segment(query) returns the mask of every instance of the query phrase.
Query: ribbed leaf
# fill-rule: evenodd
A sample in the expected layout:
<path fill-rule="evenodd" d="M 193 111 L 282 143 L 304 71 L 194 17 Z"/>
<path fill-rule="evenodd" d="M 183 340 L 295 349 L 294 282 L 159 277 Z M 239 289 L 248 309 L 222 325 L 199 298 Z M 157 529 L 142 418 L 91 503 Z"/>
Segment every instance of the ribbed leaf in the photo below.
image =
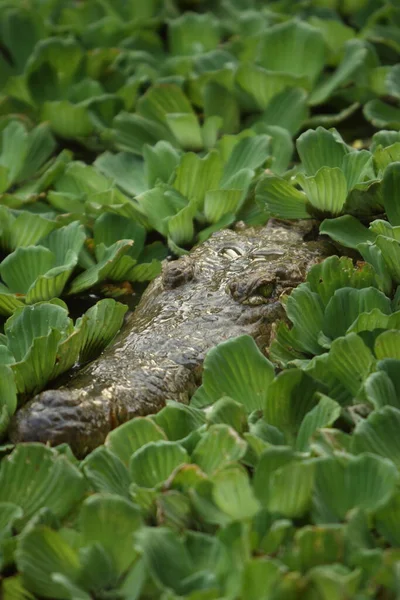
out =
<path fill-rule="evenodd" d="M 329 97 L 335 89 L 349 82 L 349 80 L 354 79 L 358 70 L 363 64 L 366 59 L 367 53 L 367 48 L 361 40 L 353 39 L 347 42 L 344 47 L 344 55 L 342 61 L 333 75 L 316 87 L 310 95 L 309 102 L 312 105 L 323 104 Z"/>
<path fill-rule="evenodd" d="M 384 261 L 391 276 L 395 283 L 398 284 L 400 283 L 400 244 L 397 240 L 388 238 L 386 236 L 378 235 L 375 241 L 377 247 L 381 250 Z"/>
<path fill-rule="evenodd" d="M 49 271 L 54 265 L 55 261 L 55 257 L 51 251 L 41 246 L 30 246 L 26 248 L 19 248 L 5 258 L 0 265 L 0 273 L 3 280 L 12 292 L 17 292 L 20 294 L 27 294 L 29 289 L 39 276 L 43 275 Z"/>
<path fill-rule="evenodd" d="M 267 392 L 267 396 L 264 409 L 264 418 L 266 422 L 284 433 L 288 443 L 292 443 L 306 414 L 317 405 L 319 398 L 315 395 L 319 388 L 316 381 L 299 369 L 289 369 L 279 374 L 270 385 Z"/>
<path fill-rule="evenodd" d="M 147 190 L 149 186 L 147 185 L 146 180 L 143 160 L 129 153 L 124 153 L 112 154 L 107 151 L 100 155 L 94 163 L 97 169 L 116 183 L 123 191 L 131 196 L 135 196 Z"/>
<path fill-rule="evenodd" d="M 181 147 L 185 150 L 197 151 L 203 149 L 203 141 L 200 126 L 196 115 L 188 113 L 174 113 L 165 115 L 166 122 L 168 126 L 179 145 Z"/>
<path fill-rule="evenodd" d="M 135 452 L 130 459 L 129 467 L 132 480 L 137 484 L 141 486 L 151 488 L 159 485 L 163 483 L 179 465 L 189 462 L 189 457 L 185 449 L 178 443 L 160 440 L 162 441 L 150 442 Z"/>
<path fill-rule="evenodd" d="M 60 266 L 56 266 L 37 278 L 34 283 L 30 286 L 25 300 L 27 304 L 32 304 L 36 302 L 45 301 L 61 296 L 62 293 L 66 285 L 78 262 L 78 256 L 74 251 L 69 250 L 65 258 L 65 264 Z"/>
<path fill-rule="evenodd" d="M 107 278 L 110 273 L 115 266 L 118 260 L 128 252 L 133 243 L 132 240 L 121 240 L 107 248 L 104 247 L 103 255 L 98 263 L 77 276 L 72 282 L 69 289 L 68 294 L 76 294 L 90 288 Z"/>
<path fill-rule="evenodd" d="M 68 252 L 72 252 L 78 255 L 82 249 L 86 238 L 84 227 L 77 221 L 70 222 L 70 224 L 55 230 L 49 234 L 46 238 L 42 240 L 42 245 L 50 250 L 55 255 L 55 266 L 63 266 L 67 261 Z"/>
<path fill-rule="evenodd" d="M 63 333 L 71 329 L 71 321 L 68 316 L 67 310 L 58 305 L 47 303 L 44 303 L 33 306 L 25 307 L 19 310 L 11 317 L 7 321 L 5 325 L 5 331 L 8 347 L 17 361 L 23 360 L 34 340 L 40 337 L 47 336 L 51 330 L 56 330 Z"/>
<path fill-rule="evenodd" d="M 319 211 L 326 212 L 336 215 L 341 213 L 347 197 L 347 183 L 346 178 L 342 170 L 338 168 L 322 167 L 318 171 L 314 177 L 307 177 L 298 175 L 298 180 L 304 191 L 310 204 Z"/>
<path fill-rule="evenodd" d="M 389 298 L 384 294 L 375 288 L 371 287 L 360 289 L 353 289 L 349 287 L 344 287 L 337 290 L 336 291 L 326 306 L 322 330 L 324 334 L 332 339 L 345 335 L 348 330 L 360 314 L 374 309 L 378 309 L 383 313 L 387 315 L 391 314 L 391 304 Z"/>
<path fill-rule="evenodd" d="M 218 508 L 228 515 L 233 521 L 253 518 L 261 508 L 261 506 L 254 494 L 253 488 L 251 487 L 248 475 L 246 471 L 238 466 L 224 469 L 215 476 L 212 494 L 214 501 Z"/>
<path fill-rule="evenodd" d="M 364 106 L 363 112 L 366 119 L 379 129 L 388 129 L 386 128 L 400 129 L 400 108 L 386 103 L 378 99 L 368 101 Z"/>
<path fill-rule="evenodd" d="M 219 156 L 215 151 L 208 154 L 203 158 L 199 158 L 195 153 L 188 153 L 184 154 L 176 170 L 176 178 L 173 185 L 184 197 L 195 204 L 198 209 L 201 209 L 203 204 L 206 193 L 210 190 L 218 189 L 222 174 L 222 164 Z"/>
<path fill-rule="evenodd" d="M 170 143 L 164 141 L 160 141 L 153 146 L 149 145 L 145 145 L 143 149 L 143 154 L 145 163 L 144 168 L 145 175 L 148 187 L 150 188 L 154 186 L 158 180 L 168 183 L 171 177 L 171 176 L 179 162 L 179 154 Z"/>
<path fill-rule="evenodd" d="M 389 501 L 395 490 L 398 479 L 397 469 L 391 461 L 369 454 L 364 454 L 360 456 L 348 458 L 344 461 L 337 457 L 330 457 L 319 459 L 316 464 L 314 508 L 317 522 L 336 522 L 345 518 L 349 510 L 355 507 L 363 509 L 369 513 L 373 512 L 385 505 Z"/>
<path fill-rule="evenodd" d="M 307 198 L 305 194 L 297 189 L 284 179 L 274 176 L 265 176 L 259 182 L 256 187 L 256 200 L 258 204 L 272 215 L 283 218 L 294 219 L 311 218 L 307 205 Z"/>
<path fill-rule="evenodd" d="M 397 407 L 395 408 L 400 408 L 400 397 L 398 397 L 394 384 L 386 372 L 382 371 L 379 371 L 370 375 L 365 382 L 364 387 L 365 394 L 368 400 L 373 404 L 374 408 L 379 409 L 387 405 Z"/>
<path fill-rule="evenodd" d="M 218 20 L 211 13 L 199 14 L 190 12 L 183 13 L 180 17 L 170 21 L 168 32 L 169 47 L 172 54 L 180 56 L 200 54 L 214 49 L 219 45 L 220 37 L 220 28 Z"/>
<path fill-rule="evenodd" d="M 88 455 L 81 463 L 81 468 L 86 477 L 95 491 L 103 493 L 116 494 L 124 498 L 129 498 L 129 487 L 131 482 L 127 468 L 118 457 L 106 447 L 100 446 Z"/>
<path fill-rule="evenodd" d="M 294 86 L 301 87 L 305 79 L 289 73 L 277 72 L 260 67 L 250 63 L 241 63 L 236 72 L 236 82 L 239 87 L 251 97 L 255 109 L 262 110 L 266 109 L 271 101 L 286 88 Z"/>
<path fill-rule="evenodd" d="M 195 230 L 193 221 L 196 211 L 196 207 L 194 205 L 189 205 L 183 208 L 177 213 L 168 219 L 168 233 L 171 240 L 178 245 L 182 245 L 190 243 L 193 239 Z"/>
<path fill-rule="evenodd" d="M 87 311 L 81 318 L 77 320 L 76 326 L 81 328 L 81 338 L 79 354 L 79 359 L 81 363 L 87 362 L 102 352 L 104 349 L 112 340 L 121 327 L 124 317 L 128 307 L 112 299 L 103 299 L 98 302 Z"/>
<path fill-rule="evenodd" d="M 55 229 L 56 223 L 39 215 L 27 212 L 23 212 L 14 221 L 10 229 L 10 248 L 24 247 L 36 244 L 36 243 L 42 239 L 53 230 Z"/>
<path fill-rule="evenodd" d="M 242 169 L 249 169 L 254 170 L 264 165 L 269 156 L 271 151 L 270 144 L 270 137 L 267 135 L 259 135 L 246 137 L 239 141 L 235 146 L 227 162 L 224 167 L 224 171 L 221 183 L 225 188 L 227 182 Z"/>
<path fill-rule="evenodd" d="M 229 463 L 238 460 L 244 456 L 247 445 L 245 441 L 238 435 L 236 431 L 227 425 L 220 424 L 218 425 L 213 425 L 203 435 L 197 445 L 192 454 L 191 461 L 199 466 L 205 473 L 210 474 L 221 469 Z"/>
<path fill-rule="evenodd" d="M 307 275 L 307 279 L 312 291 L 318 293 L 324 304 L 325 307 L 337 289 L 346 287 L 359 288 L 371 287 L 375 282 L 375 274 L 371 265 L 367 264 L 363 265 L 359 268 L 355 268 L 351 259 L 347 257 L 330 256 L 320 263 L 312 267 Z"/>
<path fill-rule="evenodd" d="M 338 134 L 327 130 L 319 126 L 316 130 L 309 130 L 298 137 L 296 145 L 301 161 L 303 167 L 307 176 L 314 176 L 322 167 L 341 168 L 343 163 L 344 156 L 349 152 L 349 148 L 345 144 Z"/>
<path fill-rule="evenodd" d="M 326 48 L 323 37 L 318 29 L 300 20 L 293 20 L 270 27 L 263 33 L 260 51 L 259 61 L 265 68 L 280 72 L 290 73 L 297 76 L 305 76 L 311 85 L 316 80 L 323 68 L 326 52 Z"/>
<path fill-rule="evenodd" d="M 67 597 L 64 586 L 52 580 L 52 573 L 62 574 L 73 581 L 77 581 L 79 573 L 79 560 L 77 551 L 68 544 L 59 533 L 44 526 L 39 526 L 29 531 L 22 538 L 17 550 L 16 561 L 23 578 L 23 582 L 36 594 L 47 598 L 63 600 Z"/>
<path fill-rule="evenodd" d="M 249 336 L 240 336 L 221 343 L 207 353 L 203 368 L 203 387 L 211 402 L 224 396 L 228 396 L 245 406 L 249 412 L 263 408 L 268 386 L 272 381 L 274 374 L 272 363 L 265 358 L 257 347 L 253 339 Z"/>
<path fill-rule="evenodd" d="M 73 104 L 67 100 L 45 102 L 42 106 L 41 116 L 42 120 L 50 123 L 52 130 L 55 134 L 65 139 L 73 139 L 81 137 L 86 137 L 91 134 L 93 130 L 93 126 L 90 119 L 88 108 L 82 104 Z"/>
<path fill-rule="evenodd" d="M 204 205 L 204 213 L 208 222 L 212 223 L 216 223 L 224 216 L 229 213 L 234 213 L 236 212 L 242 197 L 242 191 L 239 189 L 222 189 L 220 190 L 211 190 L 206 193 Z"/>
<path fill-rule="evenodd" d="M 23 519 L 18 523 L 17 530 L 20 531 L 25 524 L 41 509 L 47 507 L 57 518 L 62 518 L 78 505 L 86 489 L 86 484 L 82 474 L 65 456 L 43 445 L 30 443 L 17 446 L 13 452 L 2 460 L 0 471 L 0 502 L 14 502 L 23 509 Z M 59 493 L 61 486 L 64 493 Z"/>
<path fill-rule="evenodd" d="M 315 465 L 311 460 L 307 462 L 292 462 L 274 471 L 271 477 L 270 484 L 270 495 L 268 503 L 268 510 L 274 513 L 277 513 L 289 518 L 298 517 L 302 516 L 309 508 L 311 501 L 311 494 L 313 489 Z"/>
<path fill-rule="evenodd" d="M 97 543 L 101 545 L 112 558 L 118 575 L 124 573 L 138 555 L 132 542 L 133 534 L 138 530 L 142 523 L 139 509 L 127 499 L 114 495 L 103 496 L 98 494 L 87 499 L 83 504 L 80 512 L 79 521 L 84 543 L 88 544 Z M 117 545 L 114 540 L 118 539 Z"/>
<path fill-rule="evenodd" d="M 137 111 L 145 118 L 165 123 L 167 115 L 173 113 L 180 113 L 195 114 L 188 99 L 185 95 L 181 88 L 173 84 L 158 84 L 151 87 L 139 100 L 137 104 Z"/>
<path fill-rule="evenodd" d="M 339 417 L 341 413 L 341 408 L 339 404 L 327 396 L 319 395 L 320 399 L 317 405 L 308 412 L 304 417 L 297 435 L 295 447 L 297 451 L 308 451 L 311 439 L 313 435 L 318 429 L 331 426 Z"/>
<path fill-rule="evenodd" d="M 359 244 L 374 242 L 376 235 L 359 222 L 361 221 L 350 215 L 344 215 L 334 219 L 325 219 L 320 226 L 320 232 L 327 235 L 344 246 L 356 249 Z"/>
<path fill-rule="evenodd" d="M 374 349 L 375 354 L 378 360 L 385 359 L 385 358 L 400 359 L 400 330 L 391 329 L 391 330 L 385 331 L 378 336 L 375 342 Z"/>
<path fill-rule="evenodd" d="M 352 450 L 357 454 L 365 452 L 378 455 L 389 459 L 394 462 L 398 469 L 400 467 L 400 442 L 398 434 L 400 423 L 400 410 L 391 406 L 386 406 L 378 410 L 373 411 L 366 419 L 358 423 L 353 434 Z"/>
<path fill-rule="evenodd" d="M 104 444 L 127 465 L 132 455 L 140 448 L 148 443 L 167 439 L 163 431 L 154 421 L 147 417 L 137 417 L 114 430 L 109 433 Z"/>
<path fill-rule="evenodd" d="M 355 152 L 350 152 L 344 156 L 341 167 L 346 179 L 348 191 L 350 190 L 360 183 L 363 183 L 366 179 L 369 180 L 374 177 L 374 173 L 372 165 L 372 153 L 366 150 L 363 150 Z"/>
<path fill-rule="evenodd" d="M 289 318 L 293 325 L 291 333 L 298 342 L 300 348 L 305 351 L 312 354 L 321 354 L 322 348 L 318 342 L 319 334 L 322 329 L 324 317 L 323 306 L 322 302 L 318 294 L 314 293 L 307 284 L 300 284 L 289 297 L 286 306 L 286 311 Z"/>
<path fill-rule="evenodd" d="M 329 354 L 328 363 L 328 367 L 332 372 L 350 392 L 354 396 L 356 396 L 363 382 L 375 367 L 375 360 L 371 352 L 358 335 L 354 333 L 350 333 L 344 337 L 336 339 L 332 344 Z"/>

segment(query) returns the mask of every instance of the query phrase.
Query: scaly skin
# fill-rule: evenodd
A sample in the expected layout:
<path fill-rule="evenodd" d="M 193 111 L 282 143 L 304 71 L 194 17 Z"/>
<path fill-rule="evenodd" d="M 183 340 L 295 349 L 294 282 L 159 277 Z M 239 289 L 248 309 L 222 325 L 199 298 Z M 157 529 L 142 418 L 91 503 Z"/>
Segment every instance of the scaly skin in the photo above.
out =
<path fill-rule="evenodd" d="M 256 229 L 237 226 L 236 231 L 228 230 L 219 231 L 188 255 L 171 262 L 165 261 L 162 274 L 149 285 L 134 313 L 130 315 L 114 343 L 105 350 L 101 356 L 83 368 L 62 387 L 41 392 L 16 413 L 12 423 L 10 436 L 12 442 L 39 441 L 56 445 L 66 441 L 80 458 L 102 443 L 110 430 L 136 416 L 154 413 L 164 406 L 167 398 L 186 403 L 201 381 L 202 362 L 208 350 L 224 340 L 243 334 L 251 334 L 262 351 L 268 347 L 274 323 L 285 316 L 279 297 L 304 280 L 307 270 L 332 252 L 332 247 L 324 241 L 303 241 L 313 225 L 308 221 L 293 224 L 271 220 L 267 226 Z"/>

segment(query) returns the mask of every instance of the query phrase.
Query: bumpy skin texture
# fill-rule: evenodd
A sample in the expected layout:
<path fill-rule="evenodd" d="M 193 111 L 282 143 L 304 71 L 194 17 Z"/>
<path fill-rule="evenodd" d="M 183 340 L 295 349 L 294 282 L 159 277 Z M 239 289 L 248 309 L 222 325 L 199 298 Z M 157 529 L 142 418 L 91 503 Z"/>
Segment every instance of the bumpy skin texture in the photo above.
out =
<path fill-rule="evenodd" d="M 304 280 L 307 270 L 332 252 L 332 247 L 324 241 L 305 241 L 313 225 L 308 221 L 292 224 L 270 220 L 267 226 L 258 229 L 240 227 L 215 233 L 209 240 L 178 260 L 164 263 L 162 274 L 149 285 L 134 313 L 130 315 L 114 343 L 97 359 L 83 368 L 63 387 L 42 392 L 18 411 L 13 420 L 10 437 L 13 442 L 30 441 L 48 442 L 52 445 L 68 442 L 77 456 L 83 456 L 102 443 L 110 430 L 136 416 L 154 413 L 164 406 L 167 398 L 186 403 L 201 381 L 202 363 L 208 350 L 226 339 L 243 334 L 251 335 L 263 351 L 269 345 L 273 323 L 285 316 L 279 297 Z"/>

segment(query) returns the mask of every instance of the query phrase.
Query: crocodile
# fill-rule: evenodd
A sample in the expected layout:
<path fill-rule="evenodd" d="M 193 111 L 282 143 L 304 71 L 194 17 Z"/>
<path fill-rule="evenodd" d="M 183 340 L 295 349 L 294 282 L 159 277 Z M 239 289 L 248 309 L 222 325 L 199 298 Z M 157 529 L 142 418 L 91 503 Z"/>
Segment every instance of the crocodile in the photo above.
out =
<path fill-rule="evenodd" d="M 315 225 L 312 221 L 289 222 L 270 219 L 266 226 L 247 227 L 241 222 L 235 228 L 218 231 L 207 240 L 179 259 L 163 262 L 162 272 L 146 289 L 135 311 L 130 314 L 114 342 L 96 359 L 82 368 L 60 387 L 41 391 L 15 414 L 10 430 L 11 442 L 36 441 L 57 445 L 66 442 L 79 458 L 103 443 L 110 430 L 135 417 L 155 413 L 163 407 L 167 399 L 187 403 L 201 382 L 202 363 L 208 350 L 224 340 L 243 334 L 250 334 L 264 353 L 271 340 L 276 322 L 286 317 L 281 298 L 302 281 L 310 267 L 335 252 L 330 244 L 314 235 Z"/>

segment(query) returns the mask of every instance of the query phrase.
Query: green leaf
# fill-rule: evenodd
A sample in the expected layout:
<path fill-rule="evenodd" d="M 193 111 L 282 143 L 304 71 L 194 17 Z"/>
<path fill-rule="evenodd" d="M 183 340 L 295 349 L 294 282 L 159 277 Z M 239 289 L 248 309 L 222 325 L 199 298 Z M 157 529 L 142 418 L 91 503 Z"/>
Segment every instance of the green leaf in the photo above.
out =
<path fill-rule="evenodd" d="M 78 505 L 86 489 L 86 483 L 81 473 L 66 457 L 43 445 L 30 443 L 17 446 L 12 453 L 1 461 L 0 476 L 0 502 L 14 502 L 23 509 L 23 517 L 16 527 L 18 531 L 43 507 L 47 507 L 57 518 L 64 518 L 72 509 Z M 59 493 L 61 486 L 64 494 Z"/>
<path fill-rule="evenodd" d="M 307 99 L 307 94 L 305 90 L 299 87 L 290 87 L 286 88 L 272 98 L 267 107 L 261 116 L 258 122 L 270 126 L 278 126 L 283 128 L 289 132 L 293 136 L 296 134 L 305 122 L 308 116 Z"/>
<path fill-rule="evenodd" d="M 254 170 L 264 165 L 270 154 L 270 137 L 267 135 L 259 135 L 246 137 L 239 141 L 235 146 L 224 167 L 224 172 L 221 184 L 225 188 L 233 176 L 243 169 L 250 169 Z"/>
<path fill-rule="evenodd" d="M 366 119 L 375 127 L 379 129 L 388 129 L 386 128 L 400 129 L 400 109 L 397 107 L 386 103 L 378 99 L 372 99 L 364 105 L 363 112 Z"/>
<path fill-rule="evenodd" d="M 274 377 L 274 367 L 262 354 L 251 336 L 244 335 L 221 343 L 207 353 L 203 367 L 203 387 L 210 403 L 224 396 L 229 396 L 234 400 L 244 405 L 248 412 L 263 408 L 268 387 Z"/>
<path fill-rule="evenodd" d="M 149 188 L 153 187 L 156 183 L 159 180 L 165 183 L 169 183 L 172 174 L 177 166 L 180 158 L 179 154 L 170 143 L 163 141 L 159 141 L 154 146 L 146 145 L 143 148 L 143 154 L 145 163 L 144 168 L 146 180 Z"/>
<path fill-rule="evenodd" d="M 371 454 L 363 454 L 359 456 L 342 459 L 338 457 L 329 457 L 318 459 L 316 463 L 314 507 L 316 522 L 336 522 L 344 519 L 351 509 L 357 507 L 371 514 L 385 505 L 390 499 L 394 493 L 398 478 L 397 470 L 394 464 L 390 461 Z"/>
<path fill-rule="evenodd" d="M 31 590 L 36 594 L 44 597 L 63 600 L 67 598 L 64 587 L 52 579 L 52 574 L 59 573 L 74 581 L 78 580 L 79 566 L 79 560 L 77 552 L 65 541 L 59 533 L 43 525 L 29 530 L 22 538 L 16 552 L 16 561 L 24 583 Z"/>
<path fill-rule="evenodd" d="M 356 427 L 353 434 L 352 449 L 354 453 L 359 454 L 365 452 L 384 457 L 390 459 L 399 469 L 400 465 L 400 445 L 397 433 L 400 422 L 400 410 L 392 406 L 385 406 L 378 410 L 374 410 L 366 419 L 359 422 Z"/>
<path fill-rule="evenodd" d="M 243 195 L 241 189 L 224 189 L 220 190 L 210 190 L 205 194 L 204 209 L 204 213 L 208 222 L 213 223 L 217 223 L 227 214 L 236 213 Z"/>
<path fill-rule="evenodd" d="M 116 429 L 110 432 L 106 438 L 105 445 L 123 461 L 127 466 L 131 457 L 136 451 L 150 442 L 155 442 L 161 440 L 166 440 L 166 436 L 162 429 L 148 417 L 136 417 L 136 418 L 120 426 Z"/>
<path fill-rule="evenodd" d="M 293 462 L 278 469 L 273 472 L 270 481 L 270 496 L 268 504 L 268 510 L 274 513 L 277 513 L 289 518 L 300 517 L 307 511 L 311 502 L 311 495 L 314 483 L 314 463 L 310 461 L 308 462 Z"/>
<path fill-rule="evenodd" d="M 80 530 L 82 533 L 83 543 L 87 544 L 98 543 L 111 557 L 119 575 L 125 573 L 137 556 L 133 543 L 133 534 L 143 525 L 138 508 L 127 499 L 114 495 L 102 495 L 98 494 L 87 498 L 82 506 L 79 517 Z M 117 538 L 118 544 L 114 543 Z"/>
<path fill-rule="evenodd" d="M 321 300 L 318 294 L 314 293 L 307 284 L 300 284 L 289 297 L 286 304 L 286 311 L 289 318 L 293 325 L 291 332 L 291 337 L 295 339 L 301 349 L 311 354 L 320 354 L 322 349 L 318 341 L 320 332 L 322 328 L 324 320 L 324 308 Z"/>
<path fill-rule="evenodd" d="M 280 373 L 269 386 L 264 409 L 264 418 L 267 423 L 275 427 L 285 434 L 286 438 L 290 444 L 294 439 L 306 414 L 317 405 L 318 401 L 316 394 L 319 388 L 318 383 L 304 372 L 298 369 L 290 369 Z"/>
<path fill-rule="evenodd" d="M 243 457 L 246 451 L 247 444 L 240 437 L 235 430 L 228 426 L 223 424 L 219 424 L 210 426 L 207 432 L 203 434 L 200 440 L 193 451 L 191 459 L 193 463 L 196 463 L 206 473 L 211 475 L 216 471 L 220 470 L 228 464 Z"/>
<path fill-rule="evenodd" d="M 271 215 L 283 218 L 294 219 L 304 219 L 311 218 L 307 205 L 307 198 L 305 194 L 297 189 L 284 179 L 276 176 L 267 176 L 261 178 L 256 187 L 256 200 L 259 206 L 267 210 Z"/>
<path fill-rule="evenodd" d="M 312 106 L 324 103 L 329 97 L 335 89 L 349 82 L 350 80 L 355 78 L 357 72 L 363 64 L 366 59 L 368 50 L 364 43 L 360 40 L 356 39 L 352 39 L 347 42 L 344 47 L 344 55 L 342 61 L 333 75 L 314 88 L 309 97 L 309 104 Z"/>
<path fill-rule="evenodd" d="M 128 307 L 112 299 L 102 299 L 84 313 L 84 315 L 77 320 L 76 327 L 81 327 L 81 341 L 79 353 L 79 359 L 81 363 L 87 362 L 100 354 L 111 342 L 121 327 Z"/>
<path fill-rule="evenodd" d="M 181 440 L 197 430 L 206 422 L 206 417 L 203 411 L 193 408 L 171 400 L 167 402 L 166 406 L 154 416 L 155 423 L 164 431 L 169 441 L 176 441 Z"/>
<path fill-rule="evenodd" d="M 319 264 L 313 266 L 308 273 L 307 279 L 312 291 L 318 294 L 326 307 L 336 290 L 346 287 L 359 288 L 372 287 L 375 283 L 375 273 L 371 265 L 366 263 L 362 267 L 354 268 L 353 261 L 347 257 L 332 256 L 327 258 Z"/>
<path fill-rule="evenodd" d="M 374 347 L 374 351 L 377 358 L 379 360 L 387 358 L 400 359 L 400 349 L 399 345 L 400 339 L 400 331 L 397 329 L 390 329 L 380 334 L 376 339 Z"/>
<path fill-rule="evenodd" d="M 194 565 L 192 559 L 187 550 L 181 537 L 174 531 L 168 528 L 158 527 L 145 527 L 136 535 L 137 546 L 143 553 L 144 561 L 147 568 L 155 580 L 162 589 L 174 590 L 178 592 L 182 586 L 182 582 L 194 572 Z"/>
<path fill-rule="evenodd" d="M 90 453 L 81 463 L 81 468 L 94 490 L 104 493 L 117 494 L 121 497 L 129 498 L 129 487 L 131 482 L 127 468 L 117 456 L 105 446 L 100 446 Z"/>
<path fill-rule="evenodd" d="M 279 72 L 275 72 L 250 63 L 242 62 L 236 72 L 236 82 L 238 86 L 250 99 L 252 107 L 256 110 L 264 110 L 268 108 L 269 103 L 288 87 L 296 86 L 300 87 L 305 79 L 288 73 Z"/>
<path fill-rule="evenodd" d="M 384 294 L 375 288 L 370 287 L 359 289 L 353 289 L 349 287 L 344 287 L 336 290 L 326 306 L 323 326 L 322 330 L 324 334 L 332 339 L 345 335 L 348 330 L 360 314 L 376 309 L 387 315 L 391 314 L 391 307 L 389 298 Z"/>
<path fill-rule="evenodd" d="M 273 71 L 289 73 L 298 76 L 306 77 L 311 85 L 315 82 L 323 68 L 325 59 L 326 49 L 322 34 L 316 28 L 296 19 L 270 27 L 262 34 L 259 61 L 264 67 Z"/>
<path fill-rule="evenodd" d="M 21 247 L 10 254 L 3 260 L 0 266 L 0 273 L 3 280 L 12 292 L 16 292 L 20 294 L 27 294 L 30 288 L 35 282 L 37 278 L 52 269 L 55 263 L 55 255 L 49 250 L 41 246 L 29 246 L 25 248 Z"/>
<path fill-rule="evenodd" d="M 233 466 L 224 469 L 218 472 L 214 479 L 213 491 L 212 492 L 213 499 L 218 508 L 228 515 L 233 521 L 238 520 L 251 519 L 260 510 L 261 506 L 254 494 L 253 489 L 250 484 L 249 477 L 246 471 L 238 466 Z"/>
<path fill-rule="evenodd" d="M 295 447 L 297 451 L 308 451 L 310 446 L 311 439 L 314 433 L 319 429 L 331 426 L 339 417 L 341 413 L 341 408 L 339 404 L 327 396 L 321 395 L 318 404 L 307 413 L 304 417 L 298 432 Z"/>
<path fill-rule="evenodd" d="M 187 153 L 183 155 L 176 171 L 176 177 L 174 183 L 174 188 L 178 191 L 199 209 L 201 209 L 207 192 L 218 188 L 222 174 L 222 163 L 218 154 L 214 151 L 201 158 L 193 153 Z"/>
<path fill-rule="evenodd" d="M 67 139 L 74 139 L 88 136 L 92 133 L 93 128 L 87 107 L 81 104 L 73 104 L 67 100 L 59 100 L 61 101 L 45 102 L 42 107 L 41 120 L 49 122 L 53 132 L 62 138 Z"/>
<path fill-rule="evenodd" d="M 395 226 L 400 224 L 400 162 L 396 162 L 389 165 L 385 170 L 382 183 L 382 192 L 384 207 L 388 218 L 391 224 Z"/>
<path fill-rule="evenodd" d="M 156 84 L 150 88 L 139 100 L 137 104 L 137 109 L 138 113 L 147 119 L 154 120 L 166 124 L 168 114 L 195 114 L 188 99 L 185 95 L 181 88 L 173 84 Z"/>
<path fill-rule="evenodd" d="M 174 137 L 180 146 L 185 150 L 200 151 L 203 147 L 203 139 L 199 123 L 196 115 L 185 113 L 175 113 L 165 115 L 166 122 Z"/>
<path fill-rule="evenodd" d="M 341 213 L 347 197 L 347 183 L 346 178 L 341 169 L 337 168 L 323 167 L 319 169 L 314 177 L 306 177 L 299 174 L 297 178 L 307 197 L 311 205 L 317 210 L 323 212 L 330 212 L 333 216 Z"/>
<path fill-rule="evenodd" d="M 103 255 L 97 264 L 83 272 L 74 279 L 69 287 L 68 294 L 77 294 L 90 288 L 102 281 L 106 279 L 115 267 L 119 259 L 125 256 L 133 244 L 133 240 L 121 240 L 106 248 L 103 244 Z M 123 281 L 126 277 L 126 273 L 125 272 L 121 276 Z"/>
<path fill-rule="evenodd" d="M 143 160 L 129 153 L 121 152 L 113 155 L 109 152 L 105 152 L 95 159 L 94 165 L 101 173 L 113 180 L 123 191 L 131 196 L 135 196 L 142 193 L 148 189 Z"/>
<path fill-rule="evenodd" d="M 162 484 L 172 473 L 179 465 L 189 462 L 189 457 L 185 449 L 178 443 L 160 440 L 155 442 L 150 442 L 136 451 L 132 456 L 130 460 L 129 467 L 132 480 L 137 484 L 141 486 L 151 488 Z"/>
<path fill-rule="evenodd" d="M 357 249 L 358 245 L 364 243 L 366 244 L 375 242 L 376 235 L 359 222 L 361 221 L 350 215 L 344 215 L 333 219 L 325 219 L 320 226 L 320 232 L 327 235 L 344 246 Z"/>
<path fill-rule="evenodd" d="M 335 130 L 329 131 L 319 126 L 316 130 L 309 130 L 300 135 L 296 143 L 297 150 L 303 167 L 307 176 L 314 176 L 322 167 L 341 168 L 345 156 L 350 150 Z"/>
<path fill-rule="evenodd" d="M 344 337 L 339 338 L 333 341 L 330 349 L 327 367 L 331 370 L 332 374 L 338 379 L 353 396 L 357 395 L 363 382 L 375 367 L 375 360 L 371 352 L 358 335 L 354 333 L 350 333 Z"/>
<path fill-rule="evenodd" d="M 219 23 L 211 13 L 199 14 L 188 12 L 175 19 L 169 21 L 168 35 L 169 47 L 172 54 L 180 56 L 200 54 L 215 49 L 219 45 L 220 37 L 220 31 Z"/>

